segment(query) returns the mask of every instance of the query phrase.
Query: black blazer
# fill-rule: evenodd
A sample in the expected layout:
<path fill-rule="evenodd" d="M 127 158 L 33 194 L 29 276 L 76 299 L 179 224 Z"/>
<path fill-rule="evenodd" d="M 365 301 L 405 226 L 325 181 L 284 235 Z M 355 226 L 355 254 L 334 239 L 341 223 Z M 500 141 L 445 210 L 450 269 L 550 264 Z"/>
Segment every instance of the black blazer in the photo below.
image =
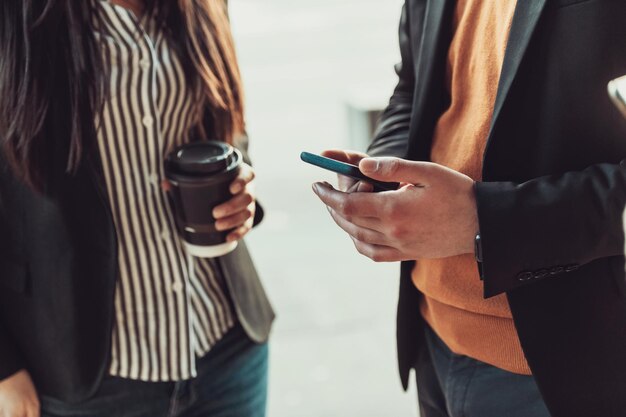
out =
<path fill-rule="evenodd" d="M 70 402 L 78 402 L 94 394 L 108 368 L 113 320 L 114 292 L 118 268 L 115 230 L 110 211 L 101 162 L 95 149 L 93 128 L 86 143 L 92 145 L 75 175 L 67 175 L 64 168 L 67 158 L 67 81 L 60 79 L 56 86 L 55 99 L 43 131 L 50 146 L 44 193 L 36 194 L 16 180 L 0 154 L 0 380 L 25 367 L 31 374 L 39 393 Z M 274 315 L 244 242 L 239 243 L 237 250 L 217 260 L 224 275 L 238 320 L 252 341 L 263 342 L 267 340 Z M 243 138 L 237 145 L 248 162 L 247 139 Z M 255 223 L 261 220 L 263 211 L 259 206 Z M 94 126 L 92 119 L 83 121 L 85 126 Z"/>
<path fill-rule="evenodd" d="M 555 417 L 626 416 L 626 302 L 622 214 L 626 206 L 626 123 L 607 97 L 607 82 L 626 73 L 626 0 L 519 0 L 513 21 L 484 160 L 483 181 L 476 188 L 484 260 L 480 266 L 487 298 L 506 291 L 522 346 L 545 401 Z M 446 59 L 452 33 L 453 0 L 405 0 L 400 31 L 402 62 L 397 68 L 399 83 L 382 118 L 382 123 L 370 149 L 371 155 L 389 155 L 415 160 L 429 160 L 434 126 L 450 101 L 445 87 Z M 409 279 L 413 263 L 402 264 L 397 336 L 400 371 L 404 387 L 422 341 L 423 329 L 418 307 L 420 295 Z"/>

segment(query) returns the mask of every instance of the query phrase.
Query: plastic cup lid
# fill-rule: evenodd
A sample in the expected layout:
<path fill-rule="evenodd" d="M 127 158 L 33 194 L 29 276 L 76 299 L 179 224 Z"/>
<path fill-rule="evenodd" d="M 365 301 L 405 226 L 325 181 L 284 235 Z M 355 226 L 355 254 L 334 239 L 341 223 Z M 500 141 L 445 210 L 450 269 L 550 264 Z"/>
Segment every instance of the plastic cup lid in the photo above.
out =
<path fill-rule="evenodd" d="M 178 148 L 167 157 L 167 166 L 169 170 L 179 174 L 198 175 L 203 175 L 219 173 L 228 169 L 237 157 L 232 146 L 222 142 L 212 141 L 205 141 L 201 142 L 196 142 L 184 145 Z"/>

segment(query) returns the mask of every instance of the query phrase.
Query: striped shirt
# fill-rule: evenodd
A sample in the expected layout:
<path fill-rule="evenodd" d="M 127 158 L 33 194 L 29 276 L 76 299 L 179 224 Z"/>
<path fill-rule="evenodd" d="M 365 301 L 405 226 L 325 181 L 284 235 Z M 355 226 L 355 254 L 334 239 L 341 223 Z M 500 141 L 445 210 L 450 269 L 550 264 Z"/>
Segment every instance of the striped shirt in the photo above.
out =
<path fill-rule="evenodd" d="M 206 353 L 234 324 L 234 315 L 222 277 L 213 261 L 191 257 L 185 251 L 176 229 L 171 207 L 160 183 L 164 177 L 163 162 L 168 153 L 188 140 L 193 123 L 194 104 L 197 98 L 186 81 L 180 61 L 171 42 L 151 17 L 136 18 L 132 12 L 105 0 L 92 0 L 97 4 L 93 27 L 96 37 L 101 46 L 109 83 L 102 112 L 96 116 L 99 150 L 103 164 L 107 190 L 118 239 L 119 276 L 115 296 L 115 324 L 113 330 L 110 375 L 144 381 L 176 381 L 196 377 L 196 359 Z"/>

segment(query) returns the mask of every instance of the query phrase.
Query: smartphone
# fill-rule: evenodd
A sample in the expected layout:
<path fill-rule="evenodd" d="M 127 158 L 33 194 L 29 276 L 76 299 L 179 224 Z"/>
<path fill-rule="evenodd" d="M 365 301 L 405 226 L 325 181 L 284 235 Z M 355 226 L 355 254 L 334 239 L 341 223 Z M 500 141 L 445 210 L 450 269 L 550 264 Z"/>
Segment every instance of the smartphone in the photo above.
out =
<path fill-rule="evenodd" d="M 626 76 L 616 79 L 611 81 L 608 86 L 609 94 L 614 103 L 626 118 Z"/>
<path fill-rule="evenodd" d="M 300 156 L 302 161 L 342 175 L 350 177 L 356 180 L 367 182 L 373 185 L 375 192 L 388 191 L 394 191 L 398 189 L 400 183 L 392 183 L 377 181 L 366 176 L 361 172 L 357 166 L 339 161 L 319 155 L 306 152 L 302 152 Z"/>

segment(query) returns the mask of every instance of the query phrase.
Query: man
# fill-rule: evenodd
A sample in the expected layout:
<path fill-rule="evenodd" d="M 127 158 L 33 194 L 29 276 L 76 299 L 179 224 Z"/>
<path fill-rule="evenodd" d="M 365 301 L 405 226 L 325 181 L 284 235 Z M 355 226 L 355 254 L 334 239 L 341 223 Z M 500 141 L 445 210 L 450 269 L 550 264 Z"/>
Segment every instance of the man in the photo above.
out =
<path fill-rule="evenodd" d="M 399 81 L 368 154 L 374 158 L 353 152 L 329 151 L 325 155 L 358 164 L 365 174 L 377 180 L 402 183 L 398 191 L 370 194 L 371 186 L 341 178 L 339 191 L 326 184 L 314 184 L 314 190 L 328 207 L 334 221 L 352 237 L 359 252 L 376 261 L 402 261 L 397 340 L 401 379 L 406 389 L 411 368 L 416 369 L 422 417 L 626 416 L 626 291 L 624 272 L 622 213 L 626 204 L 626 124 L 605 94 L 608 81 L 626 73 L 626 1 L 603 0 L 405 0 L 400 32 L 402 62 L 397 69 Z"/>

